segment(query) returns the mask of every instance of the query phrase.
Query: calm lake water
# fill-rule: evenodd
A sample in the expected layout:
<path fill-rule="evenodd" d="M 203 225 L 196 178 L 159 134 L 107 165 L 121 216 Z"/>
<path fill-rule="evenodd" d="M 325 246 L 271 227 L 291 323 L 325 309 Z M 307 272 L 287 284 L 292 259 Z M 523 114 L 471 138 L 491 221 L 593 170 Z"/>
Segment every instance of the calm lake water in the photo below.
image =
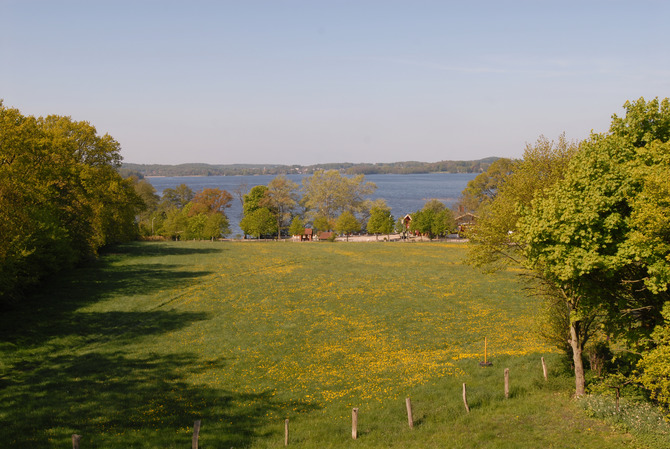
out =
<path fill-rule="evenodd" d="M 376 184 L 377 189 L 370 199 L 384 198 L 391 209 L 393 216 L 397 218 L 421 209 L 426 201 L 434 198 L 443 202 L 449 208 L 458 201 L 461 193 L 469 181 L 478 174 L 429 173 L 431 174 L 400 174 L 366 175 L 365 179 Z M 165 188 L 173 188 L 182 183 L 188 185 L 195 193 L 205 188 L 217 188 L 228 191 L 235 196 L 234 191 L 240 187 L 246 185 L 246 190 L 258 185 L 266 185 L 276 176 L 272 175 L 256 175 L 254 176 L 218 176 L 196 177 L 152 177 L 146 178 L 156 189 L 159 196 Z M 241 233 L 239 223 L 242 213 L 242 208 L 239 200 L 235 198 L 230 208 L 226 212 L 231 226 L 231 238 Z M 310 175 L 287 175 L 287 178 L 292 180 L 301 186 L 303 179 Z"/>

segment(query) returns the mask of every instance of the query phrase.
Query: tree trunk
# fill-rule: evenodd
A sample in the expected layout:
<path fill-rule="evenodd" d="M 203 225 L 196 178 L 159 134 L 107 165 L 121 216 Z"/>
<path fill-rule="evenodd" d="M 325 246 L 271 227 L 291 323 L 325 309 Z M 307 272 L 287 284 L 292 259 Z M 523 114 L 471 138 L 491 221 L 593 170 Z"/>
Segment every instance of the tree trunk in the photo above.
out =
<path fill-rule="evenodd" d="M 580 334 L 580 322 L 570 322 L 570 332 L 571 338 L 569 342 L 573 352 L 573 358 L 575 377 L 575 382 L 576 388 L 575 392 L 576 396 L 583 396 L 585 393 L 585 385 L 584 368 L 582 356 L 583 345 Z"/>

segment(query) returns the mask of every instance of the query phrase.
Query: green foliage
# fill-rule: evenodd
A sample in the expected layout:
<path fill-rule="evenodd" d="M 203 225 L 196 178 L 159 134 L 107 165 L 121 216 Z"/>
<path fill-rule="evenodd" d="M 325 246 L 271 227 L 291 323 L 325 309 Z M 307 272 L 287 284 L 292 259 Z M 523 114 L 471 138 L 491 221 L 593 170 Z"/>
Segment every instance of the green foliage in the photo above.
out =
<path fill-rule="evenodd" d="M 70 266 L 77 261 L 95 256 L 100 248 L 106 245 L 135 238 L 137 234 L 135 217 L 145 206 L 133 187 L 131 181 L 122 179 L 116 170 L 120 164 L 120 145 L 109 135 L 99 136 L 93 126 L 86 122 L 75 122 L 68 117 L 52 116 L 36 118 L 23 116 L 17 109 L 7 108 L 0 101 L 0 274 L 0 299 L 18 298 L 23 290 L 49 274 Z"/>
<path fill-rule="evenodd" d="M 281 238 L 281 231 L 286 228 L 287 224 L 298 204 L 298 196 L 297 191 L 298 185 L 284 176 L 280 175 L 271 180 L 268 185 L 261 203 L 270 209 L 274 213 L 276 218 L 277 238 Z"/>
<path fill-rule="evenodd" d="M 190 215 L 201 214 L 213 214 L 211 213 L 225 214 L 225 209 L 230 207 L 232 199 L 232 195 L 228 191 L 215 188 L 206 188 L 195 194 L 192 200 L 193 206 L 190 211 Z"/>
<path fill-rule="evenodd" d="M 248 193 L 244 195 L 243 200 L 243 212 L 245 216 L 264 206 L 263 203 L 268 187 L 263 185 L 259 185 L 253 187 Z"/>
<path fill-rule="evenodd" d="M 636 351 L 643 350 L 651 329 L 659 322 L 661 308 L 670 298 L 668 288 L 670 257 L 668 242 L 668 200 L 662 197 L 667 190 L 670 147 L 667 142 L 670 111 L 667 100 L 647 102 L 641 99 L 634 104 L 626 103 L 627 114 L 624 120 L 614 116 L 609 132 L 601 135 L 592 135 L 570 161 L 564 176 L 552 191 L 534 199 L 523 213 L 518 232 L 527 264 L 538 276 L 564 294 L 570 311 L 571 339 L 576 368 L 580 363 L 581 351 L 589 335 L 589 328 L 598 320 L 609 335 Z M 579 395 L 580 383 L 578 375 L 577 386 Z"/>
<path fill-rule="evenodd" d="M 610 395 L 590 395 L 580 399 L 578 403 L 586 412 L 587 416 L 603 420 L 618 432 L 629 433 L 635 436 L 639 444 L 652 449 L 666 449 L 670 440 L 670 430 L 668 424 L 663 420 L 663 416 L 650 404 L 643 402 L 631 400 L 626 397 L 621 398 L 617 409 L 616 400 L 613 395 L 614 390 L 610 389 Z"/>
<path fill-rule="evenodd" d="M 525 253 L 530 264 L 552 282 L 574 292 L 580 299 L 579 309 L 585 313 L 596 312 L 607 315 L 608 331 L 626 338 L 635 347 L 659 321 L 662 304 L 669 299 L 668 290 L 670 263 L 668 200 L 661 197 L 667 190 L 668 165 L 670 158 L 670 145 L 658 139 L 665 137 L 664 131 L 653 137 L 645 130 L 644 139 L 657 138 L 643 148 L 638 147 L 639 134 L 629 130 L 625 133 L 620 132 L 620 120 L 615 118 L 608 134 L 592 136 L 572 160 L 565 177 L 550 194 L 536 202 L 523 221 L 523 237 L 527 244 Z M 650 112 L 644 121 L 639 117 L 631 117 L 624 120 L 646 129 L 643 123 L 657 120 L 657 114 Z M 634 108 L 629 114 L 640 112 Z"/>
<path fill-rule="evenodd" d="M 320 231 L 329 231 L 335 228 L 335 219 L 329 219 L 324 216 L 317 216 L 313 221 L 313 226 L 315 230 Z"/>
<path fill-rule="evenodd" d="M 652 337 L 655 347 L 644 354 L 637 367 L 641 370 L 640 380 L 646 389 L 648 389 L 652 397 L 660 406 L 669 421 L 670 419 L 670 302 L 667 302 L 663 310 L 663 314 L 665 322 L 657 327 L 652 335 Z"/>
<path fill-rule="evenodd" d="M 370 210 L 370 217 L 367 223 L 367 232 L 375 234 L 389 234 L 394 230 L 395 220 L 391 213 L 391 209 L 383 203 L 378 205 L 374 205 Z"/>
<path fill-rule="evenodd" d="M 361 211 L 365 203 L 365 197 L 373 193 L 376 188 L 374 183 L 366 182 L 363 175 L 348 177 L 342 176 L 338 171 L 333 170 L 329 171 L 317 171 L 310 177 L 304 179 L 302 188 L 303 196 L 302 200 L 305 208 L 314 221 L 320 216 L 329 221 L 333 220 L 343 212 L 348 211 L 354 214 Z"/>
<path fill-rule="evenodd" d="M 441 201 L 434 199 L 430 199 L 421 210 L 414 213 L 410 225 L 410 231 L 414 231 L 418 232 L 422 235 L 427 235 L 431 240 L 436 237 L 443 236 L 447 234 L 455 228 L 455 221 L 452 213 Z"/>
<path fill-rule="evenodd" d="M 304 232 L 305 226 L 303 221 L 299 216 L 295 216 L 293 219 L 289 228 L 289 235 L 295 236 L 298 235 L 302 235 Z"/>
<path fill-rule="evenodd" d="M 355 216 L 349 211 L 345 211 L 338 217 L 335 226 L 336 231 L 347 236 L 347 241 L 349 235 L 360 230 L 361 226 Z"/>
<path fill-rule="evenodd" d="M 167 188 L 163 190 L 161 200 L 161 206 L 165 209 L 174 208 L 181 209 L 185 207 L 188 203 L 192 201 L 195 195 L 192 189 L 183 183 L 173 188 Z"/>
<path fill-rule="evenodd" d="M 464 212 L 475 212 L 483 205 L 487 204 L 493 200 L 504 183 L 513 171 L 514 163 L 511 159 L 501 158 L 493 162 L 486 171 L 476 176 L 473 180 L 469 181 L 459 201 L 459 207 Z"/>
<path fill-rule="evenodd" d="M 244 216 L 240 223 L 240 227 L 244 233 L 256 238 L 260 238 L 277 232 L 276 216 L 267 208 L 265 207 L 261 207 Z"/>
<path fill-rule="evenodd" d="M 468 255 L 471 264 L 490 270 L 501 269 L 510 265 L 517 266 L 523 265 L 524 257 L 522 250 L 526 244 L 520 231 L 520 219 L 531 209 L 533 200 L 547 195 L 556 183 L 562 179 L 566 172 L 568 163 L 578 150 L 578 145 L 566 139 L 562 134 L 557 141 L 550 141 L 542 135 L 533 145 L 527 144 L 521 160 L 515 161 L 509 175 L 498 183 L 496 194 L 492 199 L 482 203 L 478 210 L 477 225 L 468 232 L 468 237 L 475 243 Z"/>

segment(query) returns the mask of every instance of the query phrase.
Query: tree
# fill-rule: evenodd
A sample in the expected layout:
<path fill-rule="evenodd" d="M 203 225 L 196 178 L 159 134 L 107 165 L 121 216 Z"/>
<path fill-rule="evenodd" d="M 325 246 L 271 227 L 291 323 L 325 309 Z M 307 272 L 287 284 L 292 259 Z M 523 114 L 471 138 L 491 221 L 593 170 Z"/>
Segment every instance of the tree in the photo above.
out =
<path fill-rule="evenodd" d="M 100 248 L 109 244 L 134 238 L 137 234 L 135 217 L 143 207 L 143 202 L 134 190 L 131 181 L 123 179 L 118 173 L 121 159 L 119 143 L 108 135 L 98 136 L 96 129 L 87 122 L 76 122 L 68 117 L 54 116 L 41 117 L 23 116 L 17 109 L 6 108 L 0 100 L 0 299 L 17 298 L 22 289 L 37 282 L 46 275 L 68 267 L 85 258 L 95 257 Z"/>
<path fill-rule="evenodd" d="M 149 182 L 144 179 L 131 178 L 134 180 L 134 188 L 136 193 L 142 200 L 148 211 L 152 211 L 157 209 L 160 199 L 161 198 L 157 195 L 155 187 Z"/>
<path fill-rule="evenodd" d="M 341 233 L 346 235 L 346 239 L 348 242 L 348 236 L 352 233 L 360 230 L 360 224 L 354 215 L 349 211 L 344 211 L 338 218 L 336 222 L 335 228 L 337 232 Z"/>
<path fill-rule="evenodd" d="M 532 145 L 527 145 L 522 159 L 514 162 L 511 172 L 499 182 L 496 195 L 479 204 L 477 224 L 467 233 L 472 243 L 468 256 L 469 263 L 490 271 L 502 269 L 510 265 L 528 269 L 522 278 L 529 283 L 535 293 L 543 299 L 545 307 L 539 308 L 546 312 L 545 319 L 546 323 L 541 332 L 551 341 L 558 344 L 560 348 L 572 353 L 571 347 L 565 343 L 570 339 L 570 305 L 575 299 L 570 291 L 565 290 L 544 275 L 539 268 L 528 264 L 525 250 L 529 244 L 526 235 L 522 232 L 525 226 L 521 224 L 525 214 L 532 210 L 533 202 L 548 195 L 563 178 L 568 170 L 568 165 L 578 150 L 578 145 L 561 135 L 557 141 L 550 141 L 542 136 Z M 583 345 L 589 338 L 595 316 L 586 314 L 582 318 L 581 323 L 574 329 Z M 576 374 L 582 365 L 580 356 L 576 366 Z"/>
<path fill-rule="evenodd" d="M 183 183 L 173 189 L 169 188 L 165 189 L 162 193 L 161 201 L 163 208 L 167 209 L 172 208 L 182 209 L 190 202 L 192 201 L 195 195 L 192 189 Z"/>
<path fill-rule="evenodd" d="M 298 235 L 302 235 L 304 232 L 305 226 L 303 221 L 299 216 L 295 216 L 293 219 L 289 228 L 289 234 L 293 236 Z"/>
<path fill-rule="evenodd" d="M 414 213 L 410 226 L 410 231 L 416 231 L 423 235 L 428 235 L 431 240 L 438 236 L 447 234 L 451 230 L 455 228 L 455 223 L 453 214 L 443 203 L 436 199 L 432 199 L 427 202 L 421 210 Z"/>
<path fill-rule="evenodd" d="M 313 226 L 316 231 L 329 231 L 335 228 L 335 219 L 329 219 L 324 216 L 316 216 L 313 221 Z"/>
<path fill-rule="evenodd" d="M 225 216 L 225 209 L 230 207 L 233 197 L 228 191 L 215 188 L 206 188 L 195 194 L 192 200 L 193 206 L 190 213 L 192 215 L 200 213 L 208 214 L 213 213 L 218 213 Z"/>
<path fill-rule="evenodd" d="M 488 168 L 487 171 L 479 174 L 473 180 L 469 181 L 459 201 L 459 208 L 464 212 L 474 213 L 483 205 L 492 201 L 506 180 L 512 173 L 514 164 L 513 160 L 505 158 L 495 160 Z"/>
<path fill-rule="evenodd" d="M 203 238 L 211 238 L 212 240 L 217 238 L 224 237 L 230 233 L 229 222 L 225 215 L 217 213 L 208 215 L 203 230 Z"/>
<path fill-rule="evenodd" d="M 322 217 L 329 221 L 333 220 L 344 211 L 348 211 L 354 214 L 361 210 L 366 196 L 372 194 L 376 188 L 374 183 L 366 182 L 363 175 L 351 177 L 343 177 L 337 170 L 326 171 L 318 170 L 311 177 L 303 179 L 303 202 L 306 209 L 314 221 L 318 217 Z"/>
<path fill-rule="evenodd" d="M 276 232 L 276 220 L 274 215 L 267 207 L 261 207 L 248 214 L 245 214 L 244 218 L 240 221 L 240 226 L 244 233 L 256 238 L 260 238 L 263 236 Z"/>
<path fill-rule="evenodd" d="M 277 238 L 281 239 L 281 230 L 285 228 L 291 216 L 298 203 L 298 196 L 296 192 L 298 185 L 284 176 L 281 175 L 274 178 L 268 185 L 261 203 L 273 211 L 276 217 L 277 225 Z"/>
<path fill-rule="evenodd" d="M 159 218 L 159 225 L 161 221 L 158 211 L 160 198 L 157 194 L 153 185 L 144 179 L 139 179 L 135 177 L 131 177 L 134 189 L 136 193 L 142 201 L 143 206 L 138 215 L 138 222 L 140 235 L 146 236 L 154 234 L 154 222 L 157 217 Z"/>
<path fill-rule="evenodd" d="M 659 404 L 666 415 L 666 418 L 670 419 L 670 371 L 668 362 L 670 359 L 670 302 L 666 303 L 663 311 L 664 323 L 656 328 L 652 336 L 655 347 L 644 354 L 638 365 L 641 372 L 639 379 L 644 387 L 651 392 L 651 398 L 655 400 Z"/>
<path fill-rule="evenodd" d="M 570 312 L 570 342 L 573 352 L 577 395 L 584 394 L 584 373 L 581 359 L 585 341 L 581 332 L 595 315 L 600 316 L 609 335 L 622 338 L 629 345 L 638 345 L 661 320 L 661 307 L 669 300 L 668 285 L 670 270 L 669 240 L 663 229 L 668 230 L 667 198 L 658 206 L 648 197 L 668 183 L 667 168 L 670 161 L 670 104 L 667 99 L 660 103 L 656 100 L 648 103 L 641 99 L 634 103 L 625 103 L 626 118 L 614 117 L 608 133 L 592 135 L 571 161 L 565 177 L 550 194 L 538 199 L 522 220 L 522 237 L 527 243 L 524 251 L 528 265 L 563 293 Z M 643 235 L 650 229 L 644 218 L 650 215 L 659 219 L 660 233 L 648 238 Z M 665 173 L 664 181 L 656 177 Z"/>
<path fill-rule="evenodd" d="M 370 210 L 370 217 L 367 224 L 367 231 L 376 235 L 379 234 L 385 234 L 390 235 L 394 228 L 395 220 L 391 213 L 391 209 L 382 201 L 384 203 L 374 204 Z"/>
<path fill-rule="evenodd" d="M 188 230 L 188 219 L 187 210 L 185 211 L 181 209 L 171 208 L 165 212 L 165 218 L 160 229 L 158 231 L 159 234 L 166 238 L 176 240 L 180 240 L 184 236 Z"/>
<path fill-rule="evenodd" d="M 554 185 L 563 178 L 568 169 L 569 162 L 579 149 L 579 143 L 568 140 L 563 133 L 556 141 L 550 140 L 543 136 L 539 137 L 534 145 L 527 144 L 521 160 L 514 161 L 511 171 L 506 178 L 498 183 L 498 188 L 495 196 L 481 203 L 478 209 L 477 224 L 466 234 L 475 245 L 471 246 L 468 258 L 470 264 L 491 270 L 502 269 L 510 264 L 519 265 L 524 261 L 521 249 L 525 247 L 525 242 L 520 239 L 519 222 L 524 213 L 530 210 L 532 201 L 537 197 L 542 197 L 552 190 Z"/>
<path fill-rule="evenodd" d="M 265 197 L 268 187 L 264 185 L 258 185 L 251 188 L 249 192 L 244 195 L 243 210 L 244 215 L 249 214 L 262 207 L 266 207 L 262 203 Z"/>

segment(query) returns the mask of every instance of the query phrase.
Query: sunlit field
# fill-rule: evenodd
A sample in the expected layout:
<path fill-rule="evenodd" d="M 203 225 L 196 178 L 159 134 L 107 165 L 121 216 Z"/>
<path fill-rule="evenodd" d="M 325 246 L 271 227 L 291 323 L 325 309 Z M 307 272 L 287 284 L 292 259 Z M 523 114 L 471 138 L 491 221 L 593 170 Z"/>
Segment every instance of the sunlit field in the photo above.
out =
<path fill-rule="evenodd" d="M 291 420 L 291 446 L 306 447 L 511 447 L 551 443 L 551 447 L 595 447 L 606 438 L 611 447 L 623 447 L 629 439 L 578 415 L 569 397 L 571 379 L 563 373 L 560 356 L 536 337 L 537 300 L 525 296 L 513 273 L 483 274 L 463 264 L 464 243 L 409 243 L 179 242 L 175 243 L 138 243 L 115 248 L 71 275 L 49 281 L 49 287 L 32 299 L 32 305 L 3 313 L 0 347 L 0 439 L 12 447 L 69 447 L 71 434 L 82 434 L 81 448 L 190 447 L 193 421 L 201 418 L 200 447 L 278 447 L 284 445 L 284 419 Z M 410 395 L 415 403 L 416 429 L 408 430 L 403 400 Z M 510 400 L 503 399 L 502 370 L 511 366 L 513 380 Z M 360 439 L 351 438 L 351 407 L 360 407 Z M 561 442 L 566 423 L 578 431 L 577 446 Z M 471 414 L 465 412 L 461 397 L 461 383 L 470 385 Z M 554 377 L 545 383 L 539 361 L 542 355 L 548 359 Z M 486 337 L 492 367 L 480 368 Z M 544 415 L 549 403 L 555 410 Z"/>

